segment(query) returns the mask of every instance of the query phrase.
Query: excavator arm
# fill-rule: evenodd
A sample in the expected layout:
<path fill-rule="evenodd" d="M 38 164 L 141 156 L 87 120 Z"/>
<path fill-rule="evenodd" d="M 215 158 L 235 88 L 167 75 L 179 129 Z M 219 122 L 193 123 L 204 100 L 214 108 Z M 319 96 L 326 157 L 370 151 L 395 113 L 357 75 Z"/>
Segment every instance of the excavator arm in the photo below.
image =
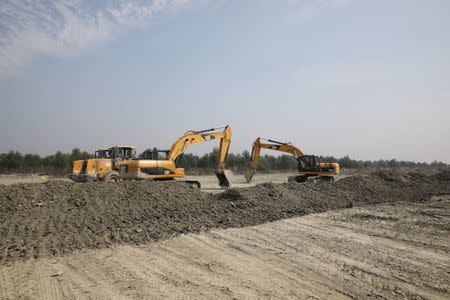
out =
<path fill-rule="evenodd" d="M 258 137 L 253 144 L 250 162 L 251 166 L 251 172 L 245 173 L 245 177 L 248 183 L 252 180 L 252 178 L 256 171 L 257 166 L 259 162 L 261 149 L 268 149 L 282 152 L 286 153 L 291 154 L 298 158 L 304 155 L 302 151 L 296 147 L 290 144 L 276 141 L 270 139 L 266 140 Z M 261 143 L 261 139 L 267 142 L 268 143 Z"/>
<path fill-rule="evenodd" d="M 173 144 L 166 158 L 170 161 L 175 161 L 183 152 L 186 148 L 192 145 L 201 143 L 217 139 L 220 139 L 219 152 L 218 163 L 217 168 L 215 172 L 219 180 L 219 185 L 223 188 L 229 188 L 229 181 L 225 174 L 225 161 L 227 156 L 231 141 L 231 129 L 228 125 L 223 128 L 223 131 L 216 131 L 221 128 L 215 128 L 199 131 L 188 131 Z"/>

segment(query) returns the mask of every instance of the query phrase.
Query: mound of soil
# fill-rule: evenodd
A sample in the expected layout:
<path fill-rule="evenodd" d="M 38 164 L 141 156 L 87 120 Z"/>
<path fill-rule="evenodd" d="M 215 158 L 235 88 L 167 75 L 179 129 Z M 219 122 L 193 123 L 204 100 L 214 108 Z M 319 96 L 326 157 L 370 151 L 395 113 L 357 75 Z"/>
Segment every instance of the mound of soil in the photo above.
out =
<path fill-rule="evenodd" d="M 450 194 L 450 183 L 416 173 L 408 174 L 387 173 L 383 172 L 364 177 L 358 176 L 348 177 L 334 183 L 302 184 L 293 183 L 279 184 L 267 183 L 244 189 L 231 189 L 223 193 L 214 195 L 207 194 L 185 183 L 157 183 L 148 181 L 132 182 L 121 182 L 117 184 L 89 183 L 50 182 L 43 184 L 0 186 L 0 262 L 64 254 L 86 248 L 101 248 L 116 244 L 140 244 L 183 233 L 203 231 L 212 228 L 243 227 L 273 221 L 285 218 L 336 209 L 362 205 L 400 201 L 423 201 L 436 194 Z"/>
<path fill-rule="evenodd" d="M 442 181 L 450 181 L 450 172 L 449 170 L 446 170 L 439 172 L 433 176 L 436 179 Z"/>

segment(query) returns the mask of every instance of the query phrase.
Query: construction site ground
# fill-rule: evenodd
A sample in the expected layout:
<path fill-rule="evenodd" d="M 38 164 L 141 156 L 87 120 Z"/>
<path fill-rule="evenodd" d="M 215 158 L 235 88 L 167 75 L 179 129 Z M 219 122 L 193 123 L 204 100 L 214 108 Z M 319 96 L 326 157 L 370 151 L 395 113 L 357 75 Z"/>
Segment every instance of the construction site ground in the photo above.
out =
<path fill-rule="evenodd" d="M 431 176 L 415 173 L 380 172 L 363 176 L 350 176 L 332 183 L 286 184 L 286 174 L 255 178 L 256 186 L 234 188 L 222 193 L 207 193 L 183 183 L 123 182 L 116 184 L 89 183 L 85 184 L 54 180 L 39 179 L 34 183 L 0 185 L 0 299 L 101 299 L 209 298 L 227 299 L 296 298 L 312 299 L 335 298 L 420 299 L 449 299 L 450 292 L 450 184 L 448 171 Z M 208 192 L 208 176 L 202 183 Z"/>

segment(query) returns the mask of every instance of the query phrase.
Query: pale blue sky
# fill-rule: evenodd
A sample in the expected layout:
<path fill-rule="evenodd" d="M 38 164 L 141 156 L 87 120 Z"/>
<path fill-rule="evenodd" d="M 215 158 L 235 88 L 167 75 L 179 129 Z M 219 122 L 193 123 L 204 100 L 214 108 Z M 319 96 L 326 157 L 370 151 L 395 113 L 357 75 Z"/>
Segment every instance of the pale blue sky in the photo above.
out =
<path fill-rule="evenodd" d="M 449 163 L 450 143 L 450 1 L 383 0 L 231 0 L 89 1 L 85 0 L 43 1 L 0 1 L 0 152 L 11 150 L 46 154 L 78 147 L 90 151 L 113 144 L 134 144 L 141 150 L 153 146 L 168 148 L 175 139 L 189 129 L 200 129 L 230 124 L 233 130 L 232 153 L 249 149 L 255 137 L 260 136 L 292 142 L 308 153 L 339 156 L 347 155 L 359 159 L 398 159 L 422 161 L 440 160 Z M 193 153 L 203 153 L 217 144 L 191 147 Z"/>

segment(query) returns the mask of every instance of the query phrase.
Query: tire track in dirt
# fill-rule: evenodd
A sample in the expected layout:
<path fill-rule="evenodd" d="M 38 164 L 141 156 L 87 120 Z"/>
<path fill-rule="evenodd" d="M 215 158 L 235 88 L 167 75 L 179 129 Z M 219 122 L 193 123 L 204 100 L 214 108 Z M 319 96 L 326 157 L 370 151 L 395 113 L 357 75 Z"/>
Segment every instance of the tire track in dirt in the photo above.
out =
<path fill-rule="evenodd" d="M 351 278 L 345 278 L 338 285 L 336 279 L 341 269 L 335 266 L 338 258 L 334 257 L 334 261 L 328 259 L 329 255 L 326 250 L 316 246 L 312 249 L 308 250 L 308 242 L 295 239 L 296 243 L 289 243 L 289 236 L 285 236 L 281 230 L 268 230 L 268 228 L 255 227 L 250 229 L 252 233 L 262 238 L 262 241 L 268 242 L 272 245 L 280 245 L 284 246 L 283 251 L 277 251 L 271 256 L 269 261 L 264 261 L 265 264 L 269 262 L 274 265 L 288 265 L 291 272 L 303 279 L 307 279 L 310 284 L 308 289 L 317 290 L 333 290 L 341 295 L 350 296 L 346 291 L 347 283 Z M 303 231 L 296 228 L 294 232 L 290 232 L 290 236 L 293 233 L 298 236 L 303 236 Z M 302 270 L 296 270 L 295 266 L 298 264 L 298 261 L 302 261 Z M 334 283 L 334 287 L 330 288 L 329 282 Z M 300 251 L 291 251 L 294 249 L 303 249 Z M 345 259 L 339 256 L 340 261 Z M 265 251 L 264 246 L 260 249 Z M 337 297 L 331 294 L 328 296 Z M 362 287 L 357 288 L 362 290 Z"/>
<path fill-rule="evenodd" d="M 297 249 L 289 244 L 289 239 L 279 238 L 273 238 L 257 227 L 249 228 L 243 236 L 240 232 L 229 231 L 221 233 L 221 240 L 227 240 L 231 243 L 235 243 L 239 244 L 240 249 L 251 257 L 259 256 L 260 253 L 269 253 L 272 255 L 260 257 L 259 265 L 270 266 L 271 270 L 276 269 L 278 279 L 281 274 L 291 280 L 290 284 L 298 285 L 302 286 L 301 292 L 315 290 L 323 290 L 327 287 L 323 272 L 320 280 L 315 280 L 320 272 L 314 269 L 320 270 L 325 268 L 325 264 L 309 254 L 303 251 L 292 251 Z M 343 293 L 338 289 L 330 289 L 327 296 L 335 298 Z M 297 259 L 302 261 L 302 271 L 298 270 L 298 265 L 296 261 L 290 259 L 291 255 L 295 255 Z M 245 243 L 245 236 L 251 236 L 252 243 Z M 302 298 L 308 296 L 308 294 L 302 294 Z"/>
<path fill-rule="evenodd" d="M 234 249 L 230 248 L 224 249 L 216 243 L 211 243 L 210 239 L 204 239 L 200 236 L 184 236 L 177 240 L 176 253 L 174 256 L 174 251 L 167 252 L 167 248 L 173 249 L 172 244 L 168 247 L 163 247 L 160 252 L 162 259 L 166 268 L 170 268 L 173 262 L 180 267 L 181 273 L 186 274 L 191 282 L 197 285 L 202 282 L 206 282 L 209 286 L 214 286 L 218 292 L 203 296 L 214 297 L 219 296 L 223 291 L 227 291 L 231 295 L 241 295 L 240 291 L 233 288 L 235 281 L 239 282 L 244 286 L 254 287 L 251 291 L 260 291 L 255 286 L 254 279 L 247 272 L 249 270 L 240 270 L 240 266 L 235 264 L 233 260 L 237 258 L 238 261 L 247 265 L 253 262 Z M 197 249 L 202 249 L 201 255 L 192 255 Z M 253 294 L 254 297 L 261 296 L 260 292 Z M 222 283 L 229 281 L 227 287 Z M 229 277 L 234 279 L 230 282 Z M 230 276 L 230 274 L 235 274 L 235 276 Z M 171 262 L 168 266 L 165 264 Z"/>
<path fill-rule="evenodd" d="M 361 292 L 366 291 L 368 295 L 372 288 L 373 284 L 385 282 L 389 280 L 389 273 L 379 268 L 375 264 L 367 263 L 359 257 L 353 256 L 349 253 L 342 253 L 335 251 L 336 247 L 331 251 L 319 246 L 315 248 L 315 255 L 312 255 L 313 259 L 311 263 L 315 264 L 315 261 L 321 261 L 322 265 L 321 272 L 327 274 L 327 282 L 333 285 L 328 285 L 329 289 L 336 285 L 338 290 L 348 295 L 352 294 L 344 291 L 348 290 L 357 289 Z M 352 279 L 352 277 L 359 277 L 359 281 L 355 283 Z M 321 279 L 323 280 L 323 274 Z"/>
<path fill-rule="evenodd" d="M 182 286 L 182 281 L 177 274 L 164 266 L 164 264 L 159 264 L 160 258 L 157 252 L 153 251 L 150 253 L 139 248 L 127 247 L 124 251 L 120 251 L 113 257 L 113 261 L 117 264 L 120 264 L 123 268 L 127 269 L 134 279 L 142 283 L 143 285 L 139 293 L 146 295 L 151 298 L 159 298 L 163 297 L 164 290 L 164 286 L 171 282 L 175 286 Z M 179 269 L 179 265 L 173 264 L 177 266 L 177 270 Z"/>
<path fill-rule="evenodd" d="M 411 203 L 398 203 L 392 206 L 380 205 L 373 207 L 359 208 L 302 217 L 241 229 L 215 230 L 208 233 L 183 235 L 144 246 L 121 246 L 101 250 L 81 252 L 61 257 L 20 262 L 0 267 L 0 298 L 11 299 L 22 297 L 54 299 L 63 298 L 90 299 L 94 298 L 125 299 L 160 298 L 183 299 L 189 297 L 208 299 L 244 298 L 249 299 L 274 298 L 331 298 L 335 299 L 368 298 L 423 298 L 448 299 L 450 286 L 450 258 L 446 258 L 442 250 L 433 249 L 433 244 L 411 245 L 404 241 L 401 232 L 396 240 L 394 231 L 409 228 L 409 235 L 413 242 L 418 242 L 424 235 L 440 241 L 440 246 L 450 248 L 450 242 L 447 231 L 439 229 L 449 221 L 411 212 Z M 421 209 L 437 206 L 436 210 L 443 215 L 450 213 L 450 196 L 446 202 L 434 200 L 413 205 Z M 388 238 L 377 236 L 382 231 Z M 419 220 L 423 226 L 413 226 Z"/>

